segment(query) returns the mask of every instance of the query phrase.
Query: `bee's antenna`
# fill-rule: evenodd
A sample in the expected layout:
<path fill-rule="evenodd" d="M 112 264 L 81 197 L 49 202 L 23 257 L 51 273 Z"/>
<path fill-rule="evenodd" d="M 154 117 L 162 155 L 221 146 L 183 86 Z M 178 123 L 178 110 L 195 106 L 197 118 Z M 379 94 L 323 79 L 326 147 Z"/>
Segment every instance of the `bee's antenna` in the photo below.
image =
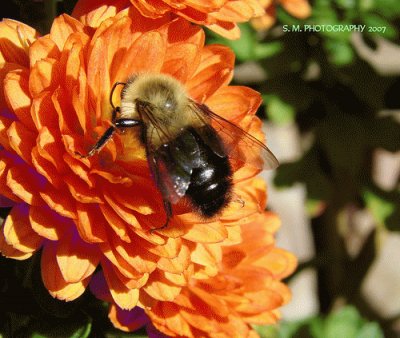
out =
<path fill-rule="evenodd" d="M 118 85 L 122 85 L 124 86 L 127 84 L 123 82 L 115 82 L 113 86 L 110 93 L 110 99 L 109 97 L 110 103 L 111 105 L 114 110 L 116 109 L 116 108 L 113 103 L 113 100 L 112 100 L 115 89 Z"/>

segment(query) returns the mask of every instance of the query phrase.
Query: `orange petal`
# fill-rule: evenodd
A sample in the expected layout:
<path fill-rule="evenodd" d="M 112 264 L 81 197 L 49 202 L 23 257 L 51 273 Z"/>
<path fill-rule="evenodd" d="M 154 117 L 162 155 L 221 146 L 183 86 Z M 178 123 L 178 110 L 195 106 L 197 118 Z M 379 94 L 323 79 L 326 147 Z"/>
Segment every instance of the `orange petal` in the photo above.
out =
<path fill-rule="evenodd" d="M 9 168 L 7 175 L 7 186 L 11 189 L 13 193 L 24 201 L 28 204 L 33 205 L 42 205 L 43 201 L 39 194 L 41 181 L 43 181 L 42 177 L 41 177 L 29 167 L 21 163 L 21 164 Z"/>
<path fill-rule="evenodd" d="M 143 179 L 141 177 L 134 180 L 132 176 L 132 187 L 122 187 L 118 189 L 114 189 L 110 186 L 104 193 L 105 195 L 109 196 L 109 200 L 114 201 L 120 205 L 129 209 L 137 212 L 143 215 L 147 215 L 154 214 L 156 211 L 154 207 L 154 202 L 155 196 L 159 194 L 159 193 L 152 181 Z"/>
<path fill-rule="evenodd" d="M 61 188 L 63 186 L 64 182 L 61 175 L 60 174 L 54 166 L 54 165 L 45 159 L 41 156 L 40 155 L 38 150 L 37 147 L 34 147 L 31 152 L 32 156 L 32 163 L 37 172 L 45 177 L 53 186 L 57 188 Z"/>
<path fill-rule="evenodd" d="M 113 246 L 108 243 L 103 243 L 99 246 L 104 255 L 109 261 L 112 265 L 114 269 L 114 273 L 120 280 L 125 279 L 133 279 L 138 280 L 142 278 L 144 274 L 137 271 L 135 267 L 129 264 L 122 257 L 116 250 L 114 246 Z M 118 271 L 121 276 L 118 275 L 116 271 Z"/>
<path fill-rule="evenodd" d="M 255 114 L 262 101 L 260 94 L 250 88 L 241 86 L 228 86 L 221 88 L 210 97 L 205 102 L 213 112 L 231 121 L 238 123 L 248 114 L 253 115 Z"/>
<path fill-rule="evenodd" d="M 163 301 L 173 301 L 179 294 L 181 290 L 180 286 L 175 285 L 165 278 L 165 277 L 159 270 L 155 270 L 151 275 L 147 283 L 143 288 L 146 293 L 155 299 Z"/>
<path fill-rule="evenodd" d="M 0 253 L 5 257 L 14 259 L 19 260 L 24 260 L 30 258 L 33 254 L 32 252 L 28 253 L 23 252 L 16 249 L 12 246 L 8 244 L 5 240 L 3 232 L 3 227 L 0 227 Z"/>
<path fill-rule="evenodd" d="M 147 249 L 151 252 L 161 257 L 169 258 L 173 258 L 177 257 L 180 251 L 182 246 L 182 242 L 180 238 L 174 239 L 176 238 L 167 238 L 165 242 L 166 243 L 157 244 L 153 246 L 149 246 Z"/>
<path fill-rule="evenodd" d="M 56 60 L 60 60 L 60 52 L 55 42 L 51 39 L 49 35 L 46 35 L 37 40 L 33 42 L 29 49 L 29 53 L 30 65 L 32 67 L 38 62 L 43 59 L 47 59 L 47 58 Z"/>
<path fill-rule="evenodd" d="M 77 223 L 77 228 L 80 235 L 83 240 L 89 243 L 99 243 L 107 241 L 107 237 L 106 230 L 107 224 L 99 209 L 98 205 L 86 204 L 81 203 L 77 202 L 77 214 L 78 218 Z"/>
<path fill-rule="evenodd" d="M 104 276 L 110 289 L 112 297 L 117 305 L 122 309 L 129 310 L 134 308 L 137 304 L 139 297 L 139 289 L 128 289 L 117 277 L 110 263 L 103 261 L 102 265 Z"/>
<path fill-rule="evenodd" d="M 29 209 L 29 220 L 33 230 L 38 234 L 43 237 L 53 241 L 59 240 L 63 235 L 68 228 L 75 225 L 68 218 L 64 218 L 54 211 L 47 207 L 37 207 L 31 206 Z"/>
<path fill-rule="evenodd" d="M 221 247 L 216 245 L 197 244 L 194 250 L 192 250 L 191 257 L 192 262 L 196 263 L 200 265 L 210 267 L 213 269 L 218 269 L 219 262 L 221 261 L 222 256 Z"/>
<path fill-rule="evenodd" d="M 290 14 L 295 17 L 300 19 L 304 19 L 310 16 L 311 14 L 312 9 L 310 5 L 307 0 L 281 0 L 282 7 Z"/>
<path fill-rule="evenodd" d="M 1 64 L 0 69 L 0 83 L 4 84 L 5 79 L 8 73 L 11 72 L 20 72 L 23 68 L 20 66 L 14 63 L 7 63 L 9 62 Z M 15 120 L 15 116 L 9 112 L 9 109 L 3 109 L 0 114 L 0 119 L 10 119 Z M 0 103 L 1 107 L 7 107 L 4 90 L 0 90 Z M 5 120 L 3 120 L 3 123 L 5 123 Z"/>
<path fill-rule="evenodd" d="M 95 270 L 99 262 L 99 252 L 96 246 L 85 243 L 76 235 L 70 235 L 68 236 L 64 236 L 58 243 L 56 257 L 59 268 L 64 280 L 68 283 L 77 283 L 91 276 Z"/>
<path fill-rule="evenodd" d="M 56 112 L 57 112 L 59 124 L 59 128 L 62 134 L 67 134 L 62 136 L 64 137 L 75 134 L 79 135 L 83 135 L 83 131 L 81 127 L 80 123 L 74 111 L 71 100 L 67 98 L 69 98 L 69 92 L 60 87 L 59 87 L 52 93 L 52 101 Z"/>
<path fill-rule="evenodd" d="M 83 24 L 71 17 L 65 14 L 63 14 L 54 19 L 50 32 L 50 37 L 57 45 L 60 51 L 64 49 L 64 45 L 71 34 L 78 32 L 83 32 L 84 28 Z"/>
<path fill-rule="evenodd" d="M 80 161 L 76 159 L 69 154 L 64 152 L 63 157 L 64 162 L 68 165 L 72 172 L 86 182 L 87 185 L 92 188 L 95 184 L 95 180 L 89 174 L 87 170 L 87 167 Z"/>
<path fill-rule="evenodd" d="M 22 200 L 15 195 L 11 189 L 7 186 L 7 182 L 8 170 L 9 166 L 12 165 L 10 159 L 7 159 L 6 157 L 8 153 L 5 151 L 0 150 L 0 195 L 1 195 L 15 202 L 22 202 Z"/>
<path fill-rule="evenodd" d="M 219 222 L 211 222 L 209 223 L 200 223 L 195 225 L 189 229 L 187 233 L 183 235 L 183 239 L 184 238 L 190 241 L 201 243 L 217 243 L 222 241 L 227 238 L 228 233 L 224 225 Z"/>
<path fill-rule="evenodd" d="M 128 7 L 129 1 L 127 0 L 105 0 L 100 3 L 96 0 L 87 0 L 85 1 L 78 1 L 75 6 L 72 13 L 72 17 L 78 18 L 86 25 L 84 26 L 96 27 L 100 26 L 101 23 L 107 19 L 115 16 L 117 12 L 124 8 Z"/>
<path fill-rule="evenodd" d="M 31 253 L 36 251 L 42 244 L 43 238 L 33 231 L 29 220 L 28 213 L 28 206 L 25 204 L 16 204 L 12 209 L 10 213 L 5 220 L 3 230 L 5 239 L 7 244 L 24 253 Z"/>
<path fill-rule="evenodd" d="M 131 244 L 131 240 L 128 233 L 128 224 L 121 219 L 108 204 L 100 204 L 99 207 L 108 224 L 119 238 L 124 241 Z"/>
<path fill-rule="evenodd" d="M 38 38 L 38 34 L 36 30 L 20 22 L 9 19 L 3 19 L 0 23 L 0 38 L 1 42 L 0 49 L 0 63 L 7 62 L 12 62 L 25 67 L 29 67 L 29 62 L 27 50 L 31 43 Z"/>
<path fill-rule="evenodd" d="M 103 203 L 98 191 L 89 187 L 86 183 L 78 177 L 70 175 L 72 176 L 66 176 L 64 179 L 72 196 L 78 201 L 84 203 Z"/>
<path fill-rule="evenodd" d="M 138 272 L 141 274 L 146 273 L 150 273 L 155 270 L 156 266 L 156 261 L 158 257 L 152 254 L 146 250 L 142 250 L 141 245 L 142 241 L 137 239 L 133 242 L 129 244 L 122 242 L 117 238 L 113 238 L 112 244 L 118 254 L 130 265 Z"/>
<path fill-rule="evenodd" d="M 141 35 L 121 57 L 121 60 L 115 59 L 114 60 L 119 67 L 114 74 L 112 69 L 110 70 L 112 82 L 121 81 L 125 81 L 128 75 L 135 74 L 139 72 L 159 72 L 163 64 L 166 48 L 164 39 L 159 32 L 148 32 Z"/>
<path fill-rule="evenodd" d="M 186 87 L 191 97 L 197 101 L 203 102 L 223 85 L 227 85 L 233 77 L 234 55 L 232 51 L 227 47 L 219 45 L 210 45 L 203 48 L 201 55 L 201 62 L 192 78 L 186 83 Z"/>
<path fill-rule="evenodd" d="M 182 246 L 178 256 L 174 258 L 170 259 L 168 258 L 161 258 L 157 263 L 157 267 L 165 272 L 169 272 L 174 274 L 178 274 L 184 272 L 188 267 L 191 261 L 190 256 L 190 252 L 187 246 Z"/>
<path fill-rule="evenodd" d="M 56 260 L 57 242 L 47 242 L 42 251 L 41 262 L 41 269 L 42 279 L 44 284 L 46 288 L 52 296 L 58 299 L 62 300 L 71 301 L 79 297 L 84 292 L 89 281 L 89 278 L 83 280 L 76 283 L 68 283 L 63 279 Z"/>
<path fill-rule="evenodd" d="M 41 130 L 44 127 L 46 127 L 50 130 L 55 130 L 59 129 L 58 115 L 54 107 L 52 99 L 52 94 L 49 92 L 43 92 L 33 99 L 31 110 L 31 115 L 37 130 Z"/>
<path fill-rule="evenodd" d="M 14 121 L 7 130 L 7 134 L 9 139 L 9 144 L 22 159 L 28 164 L 32 163 L 31 153 L 31 149 L 35 146 L 37 134 L 31 131 L 23 124 L 17 121 Z"/>
<path fill-rule="evenodd" d="M 4 92 L 7 103 L 11 108 L 20 121 L 22 123 L 29 129 L 34 130 L 36 129 L 30 114 L 30 108 L 32 101 L 29 94 L 28 82 L 29 74 L 28 70 L 20 70 L 10 71 L 5 78 L 4 83 Z"/>
<path fill-rule="evenodd" d="M 179 306 L 173 303 L 165 302 L 157 302 L 156 305 L 149 310 L 146 311 L 155 326 L 162 332 L 167 335 L 174 336 L 178 331 L 180 335 L 186 337 L 193 337 L 192 331 L 190 326 L 186 320 L 182 317 Z"/>
<path fill-rule="evenodd" d="M 166 53 L 165 60 L 162 67 L 161 72 L 168 74 L 174 77 L 183 83 L 184 83 L 193 75 L 193 71 L 200 62 L 200 57 L 198 45 L 194 44 L 186 43 L 177 44 L 174 48 L 168 48 Z"/>
<path fill-rule="evenodd" d="M 113 197 L 108 194 L 110 193 L 106 190 L 104 193 L 104 197 L 106 201 L 119 217 L 129 225 L 134 228 L 140 229 L 141 225 L 138 221 L 134 213 L 129 209 L 122 205 L 121 205 L 115 201 Z"/>
<path fill-rule="evenodd" d="M 278 279 L 282 279 L 288 276 L 293 273 L 297 266 L 297 260 L 295 256 L 285 250 L 277 248 L 273 248 L 272 250 L 269 250 L 267 254 L 266 254 L 258 260 L 255 265 L 267 268 L 274 276 L 274 277 Z"/>
<path fill-rule="evenodd" d="M 57 60 L 53 59 L 42 59 L 37 61 L 31 69 L 31 72 L 29 78 L 29 90 L 32 96 L 35 97 L 43 91 L 47 89 L 54 89 L 56 85 L 60 84 L 60 77 L 58 64 Z"/>
<path fill-rule="evenodd" d="M 48 185 L 45 190 L 39 193 L 42 198 L 50 208 L 58 213 L 63 216 L 69 218 L 76 218 L 76 205 L 74 200 L 70 196 L 66 190 L 59 190 L 54 188 Z"/>
<path fill-rule="evenodd" d="M 221 21 L 217 21 L 217 23 L 209 24 L 206 25 L 206 27 L 225 38 L 232 40 L 236 40 L 240 38 L 240 30 L 237 24 L 230 22 Z M 253 19 L 254 20 L 258 18 Z"/>

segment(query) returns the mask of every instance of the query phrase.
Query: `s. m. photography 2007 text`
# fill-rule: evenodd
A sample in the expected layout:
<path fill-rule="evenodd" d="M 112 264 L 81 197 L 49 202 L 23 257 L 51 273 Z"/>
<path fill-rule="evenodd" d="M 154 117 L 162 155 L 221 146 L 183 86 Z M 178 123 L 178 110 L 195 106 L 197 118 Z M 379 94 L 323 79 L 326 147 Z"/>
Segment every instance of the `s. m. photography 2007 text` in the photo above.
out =
<path fill-rule="evenodd" d="M 293 25 L 282 25 L 283 32 L 365 32 L 363 31 L 370 32 L 378 32 L 385 33 L 386 30 L 386 26 L 375 26 L 343 24 L 331 24 L 333 25 L 326 24 L 322 25 L 312 24 L 305 24 L 303 25 L 297 24 Z"/>

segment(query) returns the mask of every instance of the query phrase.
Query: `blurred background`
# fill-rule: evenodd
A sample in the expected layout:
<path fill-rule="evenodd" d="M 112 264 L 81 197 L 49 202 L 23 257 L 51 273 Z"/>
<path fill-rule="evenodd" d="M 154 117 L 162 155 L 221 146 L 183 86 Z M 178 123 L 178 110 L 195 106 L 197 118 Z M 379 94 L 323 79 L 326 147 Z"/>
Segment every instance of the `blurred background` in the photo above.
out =
<path fill-rule="evenodd" d="M 282 163 L 276 171 L 262 173 L 270 186 L 268 208 L 281 215 L 282 224 L 278 237 L 278 245 L 292 251 L 299 258 L 299 268 L 288 280 L 294 298 L 283 310 L 283 320 L 278 327 L 258 327 L 261 337 L 363 338 L 400 337 L 400 59 L 400 0 L 265 0 L 266 15 L 241 26 L 241 39 L 234 41 L 226 40 L 207 31 L 207 43 L 220 43 L 232 48 L 237 56 L 234 83 L 249 86 L 262 93 L 264 101 L 257 114 L 264 119 L 268 145 Z M 54 17 L 62 12 L 71 13 L 75 1 L 6 0 L 2 2 L 2 17 L 13 18 L 24 22 L 46 34 Z M 0 289 L 0 336 L 6 326 L 14 325 L 23 337 L 59 337 L 41 322 L 32 323 L 18 305 L 4 304 L 12 297 L 1 282 Z M 0 257 L 0 274 L 15 274 L 22 284 L 15 287 L 13 300 L 25 296 L 22 276 L 24 262 L 9 262 Z M 123 337 L 134 336 L 115 332 L 106 323 L 106 310 L 97 312 L 100 320 L 90 319 L 99 337 Z M 85 320 L 74 320 L 76 337 L 84 337 Z M 18 330 L 21 322 L 35 327 L 31 336 Z M 59 305 L 54 304 L 54 313 L 42 315 L 43 322 L 56 315 Z M 5 217 L 8 211 L 3 209 L 0 216 Z"/>

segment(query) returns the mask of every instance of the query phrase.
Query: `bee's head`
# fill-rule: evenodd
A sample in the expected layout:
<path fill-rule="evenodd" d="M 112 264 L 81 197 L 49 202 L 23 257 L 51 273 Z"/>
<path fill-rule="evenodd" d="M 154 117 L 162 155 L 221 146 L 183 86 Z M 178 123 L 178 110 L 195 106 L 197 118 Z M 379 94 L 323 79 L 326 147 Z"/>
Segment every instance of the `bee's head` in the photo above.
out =
<path fill-rule="evenodd" d="M 176 119 L 176 115 L 178 115 L 188 106 L 188 98 L 185 90 L 182 84 L 171 76 L 160 74 L 143 74 L 135 77 L 134 80 L 128 82 L 123 91 L 122 100 L 122 108 L 127 107 L 133 104 L 135 110 L 143 119 L 143 114 L 149 115 L 160 121 L 170 122 Z"/>

